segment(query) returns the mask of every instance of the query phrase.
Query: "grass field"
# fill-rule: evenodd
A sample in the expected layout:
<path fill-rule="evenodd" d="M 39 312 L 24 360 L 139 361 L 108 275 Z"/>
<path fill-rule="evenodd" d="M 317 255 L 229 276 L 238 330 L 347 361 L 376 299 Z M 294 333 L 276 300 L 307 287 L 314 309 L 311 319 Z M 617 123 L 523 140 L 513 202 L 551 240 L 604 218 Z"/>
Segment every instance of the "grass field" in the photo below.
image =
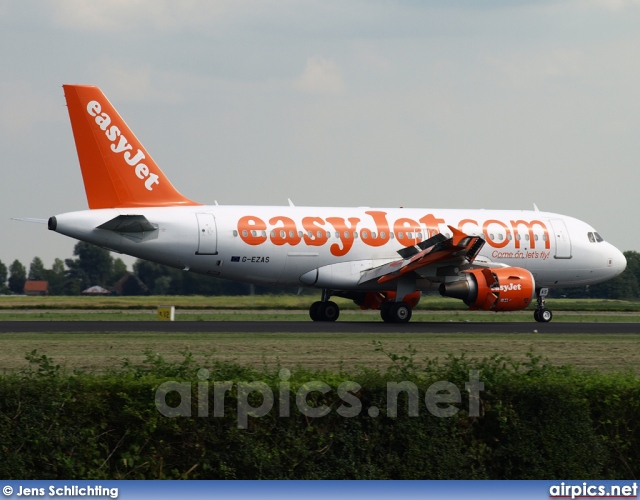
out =
<path fill-rule="evenodd" d="M 178 309 L 201 310 L 307 310 L 312 302 L 319 299 L 319 293 L 315 295 L 266 295 L 244 296 L 144 296 L 129 297 L 115 296 L 99 297 L 77 296 L 52 296 L 38 297 L 16 296 L 0 296 L 0 311 L 33 310 L 80 310 L 84 309 L 95 310 L 145 310 L 154 309 L 159 305 L 173 305 Z M 630 301 L 583 299 L 549 299 L 546 304 L 554 311 L 640 312 L 640 301 Z M 467 311 L 466 307 L 461 301 L 436 295 L 425 295 L 417 306 L 416 311 Z M 357 310 L 358 308 L 352 301 L 333 297 L 343 310 Z"/>
<path fill-rule="evenodd" d="M 482 334 L 400 334 L 286 333 L 199 333 L 191 334 L 171 333 L 138 332 L 134 333 L 34 333 L 24 334 L 8 333 L 0 335 L 0 372 L 12 371 L 26 366 L 25 354 L 35 349 L 70 370 L 74 368 L 99 371 L 120 366 L 125 359 L 138 363 L 143 361 L 146 350 L 159 354 L 168 360 L 176 361 L 182 359 L 181 351 L 190 350 L 205 368 L 210 359 L 234 361 L 244 365 L 274 367 L 278 365 L 294 370 L 299 365 L 308 368 L 351 371 L 359 366 L 386 368 L 391 361 L 383 354 L 375 350 L 374 342 L 381 342 L 386 352 L 405 356 L 410 345 L 416 350 L 415 361 L 437 358 L 443 359 L 449 354 L 459 355 L 464 352 L 469 356 L 481 358 L 497 354 L 506 355 L 518 360 L 526 358 L 527 352 L 533 352 L 549 359 L 555 365 L 571 364 L 581 368 L 596 369 L 608 372 L 632 369 L 640 374 L 640 337 L 633 335 L 610 335 Z"/>
<path fill-rule="evenodd" d="M 260 334 L 254 333 L 91 333 L 8 333 L 0 335 L 0 373 L 26 367 L 25 354 L 36 349 L 70 370 L 74 368 L 99 371 L 121 365 L 125 359 L 141 363 L 148 349 L 170 360 L 182 359 L 181 351 L 188 349 L 206 366 L 208 353 L 215 359 L 235 361 L 244 365 L 319 368 L 334 371 L 341 369 L 349 371 L 359 366 L 386 368 L 391 363 L 387 356 L 375 350 L 373 342 L 380 341 L 387 352 L 403 355 L 410 345 L 417 350 L 416 360 L 440 358 L 464 352 L 479 358 L 499 354 L 523 360 L 532 351 L 545 357 L 555 364 L 570 364 L 583 368 L 613 371 L 632 369 L 640 374 L 640 336 L 628 335 L 461 334 L 450 335 L 417 333 L 409 334 L 277 333 Z M 286 320 L 309 321 L 306 309 L 315 297 L 297 296 L 214 297 L 30 297 L 0 296 L 0 320 L 105 320 L 139 321 L 155 319 L 157 305 L 176 305 L 176 320 L 215 321 L 251 320 L 256 321 Z M 547 303 L 555 312 L 554 321 L 603 322 L 640 322 L 640 304 L 635 302 L 558 299 Z M 525 321 L 533 323 L 531 310 L 501 314 L 467 311 L 459 301 L 429 296 L 415 311 L 412 321 Z M 380 321 L 377 311 L 360 311 L 349 301 L 338 299 L 342 310 L 340 321 Z"/>
<path fill-rule="evenodd" d="M 46 297 L 0 296 L 0 321 L 16 320 L 67 321 L 135 321 L 156 319 L 158 305 L 173 305 L 176 309 L 176 320 L 203 321 L 308 321 L 308 306 L 318 298 L 308 295 L 263 295 L 234 297 L 172 296 L 111 297 L 78 297 L 56 296 Z M 589 322 L 640 322 L 640 302 L 622 301 L 557 299 L 548 301 L 548 307 L 555 312 L 554 321 Z M 506 321 L 532 321 L 533 309 L 508 313 L 470 312 L 461 301 L 433 295 L 429 295 L 422 300 L 414 311 L 412 322 L 447 321 L 501 322 Z M 340 321 L 380 321 L 379 311 L 362 311 L 350 300 L 335 298 L 341 309 Z"/>

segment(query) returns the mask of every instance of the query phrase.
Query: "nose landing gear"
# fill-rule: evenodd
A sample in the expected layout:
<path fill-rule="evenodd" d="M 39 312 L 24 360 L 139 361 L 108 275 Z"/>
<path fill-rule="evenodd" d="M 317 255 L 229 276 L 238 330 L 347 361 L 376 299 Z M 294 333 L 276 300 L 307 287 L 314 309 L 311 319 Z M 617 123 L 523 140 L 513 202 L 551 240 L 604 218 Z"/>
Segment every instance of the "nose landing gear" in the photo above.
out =
<path fill-rule="evenodd" d="M 548 294 L 548 288 L 542 288 L 537 290 L 536 289 L 537 301 L 537 306 L 534 312 L 534 319 L 538 322 L 546 323 L 551 321 L 553 317 L 553 312 L 545 307 L 545 298 Z"/>

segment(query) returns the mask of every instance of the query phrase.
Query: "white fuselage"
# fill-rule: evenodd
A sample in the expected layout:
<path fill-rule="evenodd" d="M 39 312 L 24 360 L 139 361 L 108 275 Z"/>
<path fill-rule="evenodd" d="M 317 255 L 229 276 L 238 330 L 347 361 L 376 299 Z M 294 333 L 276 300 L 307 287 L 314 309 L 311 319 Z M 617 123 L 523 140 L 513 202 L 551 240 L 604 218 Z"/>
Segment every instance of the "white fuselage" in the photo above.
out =
<path fill-rule="evenodd" d="M 627 262 L 621 252 L 609 243 L 595 239 L 595 230 L 587 224 L 574 218 L 546 212 L 445 209 L 296 207 L 290 206 L 202 206 L 114 209 L 102 209 L 72 212 L 56 216 L 56 232 L 139 258 L 202 274 L 252 283 L 357 290 L 361 272 L 399 259 L 398 250 L 425 240 L 437 232 L 448 234 L 450 225 L 470 235 L 480 235 L 486 242 L 477 258 L 478 262 L 524 268 L 532 273 L 537 287 L 564 287 L 592 284 L 612 278 L 624 270 Z M 142 215 L 158 229 L 142 233 L 120 233 L 96 227 L 119 215 Z M 445 279 L 423 275 L 418 284 L 421 289 L 433 288 L 433 284 Z"/>

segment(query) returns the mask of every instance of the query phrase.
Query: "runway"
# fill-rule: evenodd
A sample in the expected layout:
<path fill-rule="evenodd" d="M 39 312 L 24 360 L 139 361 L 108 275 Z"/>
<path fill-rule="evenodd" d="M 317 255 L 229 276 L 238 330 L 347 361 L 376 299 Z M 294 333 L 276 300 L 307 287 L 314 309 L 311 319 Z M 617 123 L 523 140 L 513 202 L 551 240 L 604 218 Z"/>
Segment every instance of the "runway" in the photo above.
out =
<path fill-rule="evenodd" d="M 381 322 L 356 322 L 348 321 L 331 323 L 306 321 L 177 321 L 173 322 L 157 321 L 0 321 L 0 333 L 89 332 L 103 333 L 110 332 L 165 332 L 188 333 L 204 332 L 217 333 L 225 332 L 252 333 L 329 333 L 424 333 L 425 335 L 439 333 L 475 333 L 479 334 L 510 333 L 530 334 L 535 332 L 543 334 L 640 334 L 640 323 L 618 323 L 554 322 L 548 323 L 522 322 L 418 322 L 403 324 L 389 324 Z"/>

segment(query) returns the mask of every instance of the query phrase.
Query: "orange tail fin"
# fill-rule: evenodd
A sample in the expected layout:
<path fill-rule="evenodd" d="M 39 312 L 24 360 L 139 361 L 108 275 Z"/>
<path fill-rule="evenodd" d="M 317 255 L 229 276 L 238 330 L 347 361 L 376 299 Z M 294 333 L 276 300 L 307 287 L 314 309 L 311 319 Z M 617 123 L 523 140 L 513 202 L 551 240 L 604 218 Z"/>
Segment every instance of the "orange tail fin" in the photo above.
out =
<path fill-rule="evenodd" d="M 193 205 L 199 205 L 186 198 L 175 189 L 98 87 L 79 85 L 63 85 L 87 197 L 90 209 L 127 207 L 151 207 Z"/>

